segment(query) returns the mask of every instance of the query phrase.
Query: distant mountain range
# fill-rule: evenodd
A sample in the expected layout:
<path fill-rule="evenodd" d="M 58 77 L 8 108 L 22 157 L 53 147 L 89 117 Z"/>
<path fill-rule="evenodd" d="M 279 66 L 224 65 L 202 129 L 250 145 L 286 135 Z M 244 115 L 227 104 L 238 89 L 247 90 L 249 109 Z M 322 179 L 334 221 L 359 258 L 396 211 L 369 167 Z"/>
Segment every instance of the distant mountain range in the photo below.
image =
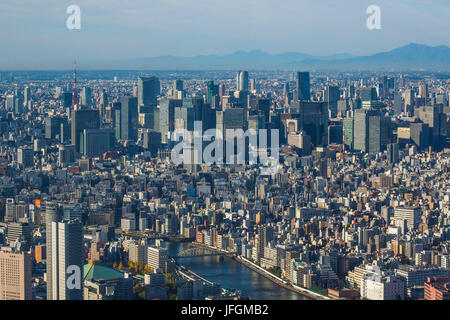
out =
<path fill-rule="evenodd" d="M 257 70 L 292 70 L 296 69 L 340 71 L 409 71 L 413 70 L 440 71 L 450 71 L 450 48 L 446 46 L 429 46 L 411 43 L 411 44 L 389 51 L 367 56 L 355 56 L 345 53 L 328 56 L 314 56 L 303 53 L 291 52 L 272 55 L 259 50 L 245 51 L 238 51 L 232 54 L 220 56 L 216 55 L 200 55 L 192 57 L 170 56 L 164 56 L 144 58 L 134 58 L 94 63 L 90 66 L 86 65 L 87 69 L 113 69 L 142 70 L 232 70 L 236 69 Z"/>

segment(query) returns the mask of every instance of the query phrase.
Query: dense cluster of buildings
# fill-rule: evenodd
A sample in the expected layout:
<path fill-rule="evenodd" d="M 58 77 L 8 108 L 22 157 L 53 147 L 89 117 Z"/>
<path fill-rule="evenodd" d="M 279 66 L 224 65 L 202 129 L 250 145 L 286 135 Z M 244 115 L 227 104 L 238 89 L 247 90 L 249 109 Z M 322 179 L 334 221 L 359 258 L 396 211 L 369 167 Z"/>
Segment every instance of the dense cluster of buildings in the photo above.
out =
<path fill-rule="evenodd" d="M 11 76 L 0 82 L 0 259 L 0 299 L 212 299 L 230 299 L 239 297 L 176 265 L 170 254 L 170 241 L 189 241 L 243 258 L 269 271 L 291 284 L 338 298 L 357 298 L 377 300 L 410 299 L 449 299 L 450 182 L 450 82 L 428 74 L 323 74 L 268 72 L 251 73 L 240 71 L 235 75 L 227 73 L 180 79 L 171 74 L 109 80 L 56 78 L 50 82 Z M 196 121 L 202 124 L 202 130 L 214 129 L 225 137 L 228 129 L 276 130 L 279 144 L 271 143 L 267 149 L 272 157 L 276 147 L 278 170 L 268 173 L 262 170 L 262 164 L 173 163 L 173 131 L 182 129 L 193 133 Z"/>

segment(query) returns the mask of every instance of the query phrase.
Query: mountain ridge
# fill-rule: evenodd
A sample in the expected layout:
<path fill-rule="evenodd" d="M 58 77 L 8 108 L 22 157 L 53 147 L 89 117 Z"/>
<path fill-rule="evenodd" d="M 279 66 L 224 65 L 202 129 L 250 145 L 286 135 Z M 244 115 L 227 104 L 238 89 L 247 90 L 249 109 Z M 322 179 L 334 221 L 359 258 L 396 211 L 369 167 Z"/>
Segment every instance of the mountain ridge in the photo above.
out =
<path fill-rule="evenodd" d="M 258 49 L 246 51 L 240 50 L 230 54 L 224 55 L 211 54 L 188 57 L 170 55 L 151 57 L 132 58 L 115 60 L 95 64 L 97 68 L 139 69 L 154 70 L 231 70 L 236 69 L 259 70 L 289 70 L 303 68 L 307 68 L 311 70 L 362 71 L 408 71 L 415 70 L 446 71 L 450 70 L 450 47 L 445 45 L 431 46 L 415 43 L 412 43 L 387 51 L 365 56 L 357 56 L 347 53 L 341 53 L 325 56 L 316 56 L 300 52 L 287 52 L 275 54 L 270 54 Z"/>

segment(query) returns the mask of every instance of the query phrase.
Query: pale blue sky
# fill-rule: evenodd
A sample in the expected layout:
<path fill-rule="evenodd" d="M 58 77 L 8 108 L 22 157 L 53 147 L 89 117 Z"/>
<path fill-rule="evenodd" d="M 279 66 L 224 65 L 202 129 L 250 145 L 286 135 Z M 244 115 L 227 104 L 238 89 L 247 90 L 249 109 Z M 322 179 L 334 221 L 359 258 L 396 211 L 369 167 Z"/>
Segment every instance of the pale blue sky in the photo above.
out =
<path fill-rule="evenodd" d="M 47 68 L 53 64 L 70 62 L 76 57 L 79 61 L 172 55 L 191 56 L 201 54 L 226 54 L 241 50 L 259 49 L 271 53 L 294 51 L 318 55 L 326 55 L 347 52 L 358 55 L 366 55 L 389 50 L 412 42 L 430 45 L 450 45 L 450 0 L 128 0 L 0 0 L 0 68 L 34 68 L 38 65 Z M 371 30 L 366 29 L 366 8 L 373 4 L 381 6 L 382 30 Z M 66 25 L 66 9 L 71 3 L 81 7 L 81 30 L 67 30 Z"/>

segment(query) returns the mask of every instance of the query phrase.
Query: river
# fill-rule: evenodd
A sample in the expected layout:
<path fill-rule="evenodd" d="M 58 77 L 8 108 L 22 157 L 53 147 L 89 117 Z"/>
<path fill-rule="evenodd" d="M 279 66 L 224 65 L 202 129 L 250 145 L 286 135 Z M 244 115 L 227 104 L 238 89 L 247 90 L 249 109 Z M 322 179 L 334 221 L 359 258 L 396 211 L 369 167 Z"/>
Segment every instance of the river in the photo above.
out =
<path fill-rule="evenodd" d="M 249 296 L 255 300 L 308 300 L 308 298 L 302 295 L 284 288 L 278 285 L 256 272 L 246 267 L 240 263 L 230 258 L 226 257 L 222 259 L 218 256 L 207 256 L 205 257 L 199 257 L 181 258 L 177 259 L 178 264 L 184 265 L 188 269 L 208 280 L 212 282 L 220 283 L 223 288 L 231 290 L 236 289 L 241 291 L 244 296 Z M 188 243 L 176 243 L 172 242 L 168 243 L 169 255 L 174 256 L 178 252 L 188 247 Z"/>

